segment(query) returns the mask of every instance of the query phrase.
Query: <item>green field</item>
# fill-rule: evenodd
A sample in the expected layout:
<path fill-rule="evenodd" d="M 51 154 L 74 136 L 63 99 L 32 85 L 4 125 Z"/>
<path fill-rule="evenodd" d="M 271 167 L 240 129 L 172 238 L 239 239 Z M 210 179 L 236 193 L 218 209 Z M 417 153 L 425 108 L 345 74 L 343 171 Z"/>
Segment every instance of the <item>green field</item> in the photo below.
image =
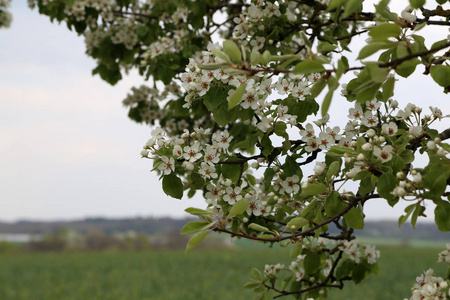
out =
<path fill-rule="evenodd" d="M 243 289 L 242 285 L 250 279 L 250 271 L 253 266 L 262 269 L 266 263 L 288 262 L 288 250 L 284 249 L 239 249 L 230 250 L 197 250 L 186 255 L 181 251 L 167 251 L 132 253 L 75 253 L 53 254 L 0 254 L 0 300 L 126 300 L 163 299 L 192 300 L 207 299 L 253 299 L 254 295 L 252 291 Z M 404 248 L 383 246 L 380 261 L 380 274 L 372 277 L 355 287 L 351 282 L 341 291 L 335 291 L 330 299 L 355 300 L 365 299 L 370 300 L 378 300 L 403 299 L 410 296 L 410 289 L 417 275 L 431 266 L 443 275 L 445 271 L 446 265 L 436 263 L 437 254 L 445 248 Z"/>

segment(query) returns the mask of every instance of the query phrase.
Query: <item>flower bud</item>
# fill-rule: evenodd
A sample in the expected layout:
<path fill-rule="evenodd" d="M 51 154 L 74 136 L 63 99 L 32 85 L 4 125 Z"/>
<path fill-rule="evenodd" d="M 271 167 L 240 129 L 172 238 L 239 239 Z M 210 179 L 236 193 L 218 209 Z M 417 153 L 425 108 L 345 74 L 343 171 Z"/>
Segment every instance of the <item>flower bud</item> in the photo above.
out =
<path fill-rule="evenodd" d="M 437 153 L 437 155 L 442 157 L 446 155 L 446 153 L 445 149 L 441 148 L 439 148 L 436 153 Z"/>
<path fill-rule="evenodd" d="M 394 192 L 392 192 L 394 196 L 402 197 L 406 195 L 406 192 L 404 188 L 400 187 L 396 187 L 393 191 Z"/>
<path fill-rule="evenodd" d="M 149 151 L 145 149 L 143 149 L 140 154 L 141 154 L 141 156 L 142 158 L 147 157 L 148 159 Z"/>
<path fill-rule="evenodd" d="M 384 143 L 386 140 L 384 136 L 380 136 L 378 139 L 379 144 L 380 143 Z"/>
<path fill-rule="evenodd" d="M 364 161 L 365 159 L 364 155 L 361 153 L 359 155 L 358 153 L 357 160 L 360 161 Z"/>
<path fill-rule="evenodd" d="M 362 150 L 367 151 L 371 151 L 373 148 L 372 144 L 368 143 L 364 143 L 366 144 L 362 145 Z"/>
<path fill-rule="evenodd" d="M 405 172 L 397 172 L 396 175 L 397 179 L 402 180 L 404 180 L 406 177 L 404 173 Z"/>
<path fill-rule="evenodd" d="M 242 221 L 244 222 L 242 223 L 247 223 L 249 221 L 247 217 L 244 217 Z"/>
<path fill-rule="evenodd" d="M 434 139 L 435 144 L 436 143 L 437 144 L 441 143 L 441 138 L 437 137 Z"/>
<path fill-rule="evenodd" d="M 349 157 L 345 157 L 345 161 L 348 165 L 349 164 L 353 163 L 353 158 Z"/>
<path fill-rule="evenodd" d="M 436 150 L 436 143 L 433 141 L 428 141 L 426 145 L 428 150 Z"/>
<path fill-rule="evenodd" d="M 369 138 L 371 138 L 375 136 L 376 134 L 375 130 L 371 128 L 372 129 L 367 130 L 367 131 L 366 133 Z"/>

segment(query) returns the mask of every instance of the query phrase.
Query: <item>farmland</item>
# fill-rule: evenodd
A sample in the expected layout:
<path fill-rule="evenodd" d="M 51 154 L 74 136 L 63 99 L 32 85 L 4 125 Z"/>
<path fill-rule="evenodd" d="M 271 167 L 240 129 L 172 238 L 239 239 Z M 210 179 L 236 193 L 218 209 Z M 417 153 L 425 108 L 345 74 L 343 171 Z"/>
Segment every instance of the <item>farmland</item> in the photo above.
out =
<path fill-rule="evenodd" d="M 124 252 L 96 253 L 30 253 L 4 254 L 0 255 L 0 300 L 84 300 L 97 299 L 101 300 L 188 299 L 253 299 L 253 291 L 241 288 L 250 278 L 250 271 L 253 266 L 263 269 L 265 263 L 288 263 L 288 251 L 284 249 L 262 249 L 258 247 L 216 250 L 198 250 L 185 255 L 182 251 Z M 446 266 L 435 263 L 438 254 L 444 248 L 404 248 L 383 246 L 380 261 L 380 274 L 372 277 L 356 286 L 349 282 L 344 290 L 333 293 L 331 299 L 367 299 L 372 300 L 409 298 L 410 288 L 416 276 L 431 266 L 443 275 Z"/>

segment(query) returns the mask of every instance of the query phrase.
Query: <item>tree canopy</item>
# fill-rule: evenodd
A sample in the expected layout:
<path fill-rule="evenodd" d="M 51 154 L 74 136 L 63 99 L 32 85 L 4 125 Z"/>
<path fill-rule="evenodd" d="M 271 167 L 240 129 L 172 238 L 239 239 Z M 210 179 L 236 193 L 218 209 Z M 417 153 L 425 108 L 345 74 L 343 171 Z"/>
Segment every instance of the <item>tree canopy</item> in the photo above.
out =
<path fill-rule="evenodd" d="M 450 205 L 448 187 L 450 180 L 449 144 L 450 128 L 439 133 L 432 125 L 448 117 L 437 107 L 422 108 L 413 103 L 400 107 L 397 100 L 402 94 L 394 94 L 396 81 L 408 79 L 414 72 L 430 76 L 445 96 L 450 90 L 449 37 L 444 35 L 435 40 L 423 33 L 429 27 L 449 28 L 450 11 L 445 0 L 413 0 L 400 12 L 391 11 L 388 0 L 378 1 L 373 5 L 363 0 L 269 0 L 265 1 L 181 0 L 29 0 L 29 4 L 51 19 L 62 22 L 85 38 L 87 54 L 97 60 L 97 66 L 92 72 L 111 84 L 117 83 L 125 72 L 136 69 L 150 84 L 134 88 L 123 102 L 131 119 L 154 126 L 152 134 L 141 153 L 142 157 L 154 160 L 154 171 L 159 173 L 164 192 L 174 198 L 193 197 L 197 192 L 204 196 L 206 208 L 187 208 L 188 213 L 199 217 L 199 221 L 188 223 L 181 232 L 193 235 L 185 251 L 190 251 L 212 231 L 237 237 L 290 248 L 291 265 L 266 265 L 263 271 L 252 269 L 253 280 L 244 286 L 255 290 L 258 299 L 291 295 L 298 299 L 325 299 L 330 288 L 342 288 L 346 281 L 359 282 L 378 271 L 377 260 L 380 254 L 374 246 L 360 244 L 354 237 L 354 229 L 364 229 L 364 207 L 366 202 L 379 198 L 394 206 L 401 202 L 409 203 L 399 221 L 399 226 L 409 221 L 414 227 L 418 218 L 425 215 L 428 203 L 434 203 L 435 225 L 443 232 L 450 232 Z M 411 299 L 447 299 L 450 269 L 439 277 L 430 269 L 413 284 Z M 344 129 L 330 124 L 329 106 L 337 92 L 354 106 L 349 109 Z M 6 1 L 0 3 L 0 26 L 9 24 Z M 450 243 L 439 257 L 439 261 L 450 263 Z M 426 157 L 427 163 L 423 167 L 417 164 L 418 157 Z M 330 234 L 330 227 L 338 228 L 339 234 Z"/>

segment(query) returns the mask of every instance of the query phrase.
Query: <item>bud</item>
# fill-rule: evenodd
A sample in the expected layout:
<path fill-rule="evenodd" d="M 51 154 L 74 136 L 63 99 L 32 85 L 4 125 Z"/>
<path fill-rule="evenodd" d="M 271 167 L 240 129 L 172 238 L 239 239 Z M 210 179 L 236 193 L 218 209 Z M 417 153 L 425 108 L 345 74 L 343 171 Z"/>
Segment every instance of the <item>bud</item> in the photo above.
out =
<path fill-rule="evenodd" d="M 365 159 L 364 155 L 361 153 L 359 155 L 358 153 L 357 160 L 360 161 L 364 161 Z"/>
<path fill-rule="evenodd" d="M 248 218 L 246 217 L 244 217 L 242 221 L 244 222 L 242 223 L 247 223 L 248 222 Z"/>
<path fill-rule="evenodd" d="M 277 166 L 273 166 L 272 169 L 276 172 L 277 172 L 281 169 Z"/>
<path fill-rule="evenodd" d="M 400 180 L 404 180 L 406 177 L 404 173 L 405 172 L 397 172 L 396 176 L 398 180 L 399 179 Z"/>
<path fill-rule="evenodd" d="M 426 145 L 427 147 L 427 149 L 432 150 L 436 150 L 436 143 L 433 141 L 428 141 Z"/>
<path fill-rule="evenodd" d="M 378 139 L 379 144 L 380 143 L 384 143 L 386 140 L 384 136 L 380 136 Z"/>
<path fill-rule="evenodd" d="M 366 144 L 362 145 L 362 150 L 367 151 L 371 151 L 373 149 L 372 144 L 368 143 L 364 143 Z"/>
<path fill-rule="evenodd" d="M 393 191 L 394 192 L 392 192 L 394 196 L 402 197 L 406 195 L 406 192 L 404 188 L 400 187 L 396 187 Z"/>
<path fill-rule="evenodd" d="M 397 103 L 399 102 L 395 100 L 391 100 L 390 106 L 392 109 L 396 109 L 397 108 L 399 103 Z"/>
<path fill-rule="evenodd" d="M 445 149 L 441 148 L 439 148 L 436 153 L 437 153 L 437 155 L 442 157 L 446 155 L 446 153 Z"/>
<path fill-rule="evenodd" d="M 144 157 L 148 158 L 149 151 L 145 149 L 143 149 L 140 154 L 141 154 L 141 157 L 144 158 Z"/>
<path fill-rule="evenodd" d="M 345 161 L 348 165 L 349 164 L 353 163 L 353 158 L 349 157 L 345 157 Z"/>
<path fill-rule="evenodd" d="M 376 134 L 375 130 L 371 128 L 372 129 L 367 130 L 367 131 L 366 133 L 369 138 L 371 138 L 375 136 Z"/>
<path fill-rule="evenodd" d="M 147 147 L 149 148 L 153 147 L 156 143 L 156 140 L 152 138 L 153 139 L 149 139 L 146 144 Z"/>
<path fill-rule="evenodd" d="M 441 143 L 441 138 L 437 137 L 434 139 L 435 144 L 436 143 L 437 144 Z"/>

